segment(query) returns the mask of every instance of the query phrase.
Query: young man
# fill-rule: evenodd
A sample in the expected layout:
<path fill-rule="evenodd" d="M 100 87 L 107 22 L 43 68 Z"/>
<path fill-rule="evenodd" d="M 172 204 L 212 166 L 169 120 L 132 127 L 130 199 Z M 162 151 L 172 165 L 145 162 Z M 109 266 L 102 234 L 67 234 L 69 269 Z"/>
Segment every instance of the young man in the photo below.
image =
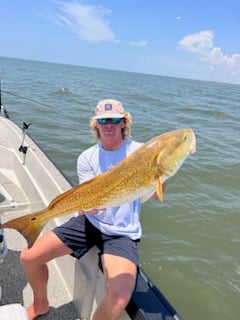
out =
<path fill-rule="evenodd" d="M 29 320 L 35 319 L 39 315 L 46 313 L 49 309 L 47 294 L 48 271 L 47 262 L 59 256 L 70 254 L 78 259 L 95 245 L 99 248 L 105 278 L 106 294 L 93 316 L 93 320 L 112 320 L 119 319 L 130 299 L 134 289 L 137 269 L 138 259 L 137 243 L 141 237 L 140 212 L 140 199 L 121 206 L 99 211 L 95 209 L 88 212 L 79 211 L 79 216 L 72 218 L 67 222 L 39 238 L 30 249 L 25 249 L 21 254 L 21 262 L 25 271 L 27 279 L 33 291 L 34 299 L 33 303 L 28 309 Z M 118 100 L 108 99 L 99 102 L 96 107 L 96 114 L 90 120 L 90 126 L 94 135 L 99 142 L 83 152 L 78 158 L 77 167 L 79 182 L 82 183 L 108 170 L 138 148 L 141 144 L 130 139 L 131 127 L 131 116 Z"/>

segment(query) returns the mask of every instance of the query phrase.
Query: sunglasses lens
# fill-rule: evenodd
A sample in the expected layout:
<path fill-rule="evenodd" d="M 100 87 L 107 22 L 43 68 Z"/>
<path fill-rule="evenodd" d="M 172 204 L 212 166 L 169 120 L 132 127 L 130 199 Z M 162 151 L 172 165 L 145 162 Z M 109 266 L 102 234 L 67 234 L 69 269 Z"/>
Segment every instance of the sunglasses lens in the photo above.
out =
<path fill-rule="evenodd" d="M 107 119 L 103 118 L 99 118 L 101 119 L 98 119 L 98 123 L 102 125 L 106 124 L 107 123 Z"/>
<path fill-rule="evenodd" d="M 121 122 L 121 118 L 112 118 L 111 121 L 112 124 L 119 124 Z"/>
<path fill-rule="evenodd" d="M 97 120 L 100 125 L 104 125 L 108 123 L 115 124 L 119 124 L 121 122 L 122 118 L 101 118 Z"/>

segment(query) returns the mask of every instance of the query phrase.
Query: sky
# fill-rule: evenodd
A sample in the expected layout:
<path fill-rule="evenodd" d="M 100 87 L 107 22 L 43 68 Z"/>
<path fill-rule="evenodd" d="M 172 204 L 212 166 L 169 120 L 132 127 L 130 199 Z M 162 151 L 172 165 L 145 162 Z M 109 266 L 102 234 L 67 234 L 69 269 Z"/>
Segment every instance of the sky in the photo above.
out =
<path fill-rule="evenodd" d="M 197 1 L 189 0 L 69 0 L 54 0 L 1 0 L 0 17 L 0 56 L 51 62 L 83 66 L 175 77 L 240 84 L 240 0 L 201 0 Z"/>

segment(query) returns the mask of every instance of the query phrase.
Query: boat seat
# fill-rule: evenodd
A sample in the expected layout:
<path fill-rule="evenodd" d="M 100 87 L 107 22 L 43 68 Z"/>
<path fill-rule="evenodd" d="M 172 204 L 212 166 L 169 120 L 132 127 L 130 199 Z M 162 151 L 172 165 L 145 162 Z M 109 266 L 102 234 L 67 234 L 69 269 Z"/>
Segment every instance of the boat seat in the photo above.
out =
<path fill-rule="evenodd" d="M 0 319 L 3 320 L 28 320 L 27 314 L 25 309 L 21 304 L 17 303 L 13 304 L 11 304 L 0 306 Z"/>
<path fill-rule="evenodd" d="M 19 209 L 23 207 L 24 208 L 29 204 L 28 200 L 25 195 L 20 188 L 9 179 L 6 175 L 1 172 L 0 173 L 0 214 L 5 212 L 11 209 L 18 207 Z"/>

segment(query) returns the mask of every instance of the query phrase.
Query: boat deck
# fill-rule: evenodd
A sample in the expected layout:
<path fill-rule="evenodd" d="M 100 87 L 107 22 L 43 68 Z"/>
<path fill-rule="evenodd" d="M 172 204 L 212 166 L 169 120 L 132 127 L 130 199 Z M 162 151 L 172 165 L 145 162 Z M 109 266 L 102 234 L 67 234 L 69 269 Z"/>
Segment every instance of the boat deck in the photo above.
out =
<path fill-rule="evenodd" d="M 5 234 L 8 245 L 8 252 L 2 263 L 0 265 L 0 281 L 2 289 L 2 294 L 1 305 L 17 303 L 27 306 L 32 303 L 32 293 L 30 288 L 26 281 L 23 270 L 19 261 L 20 250 L 25 247 L 26 244 L 24 239 L 17 232 L 10 230 L 6 230 Z M 79 319 L 76 309 L 67 290 L 66 286 L 65 286 L 56 264 L 53 261 L 49 263 L 50 276 L 49 281 L 49 293 L 50 305 L 53 306 L 48 314 L 41 317 L 44 320 L 57 320 L 61 319 L 68 320 L 75 320 Z M 13 216 L 8 215 L 8 218 L 12 218 Z"/>

